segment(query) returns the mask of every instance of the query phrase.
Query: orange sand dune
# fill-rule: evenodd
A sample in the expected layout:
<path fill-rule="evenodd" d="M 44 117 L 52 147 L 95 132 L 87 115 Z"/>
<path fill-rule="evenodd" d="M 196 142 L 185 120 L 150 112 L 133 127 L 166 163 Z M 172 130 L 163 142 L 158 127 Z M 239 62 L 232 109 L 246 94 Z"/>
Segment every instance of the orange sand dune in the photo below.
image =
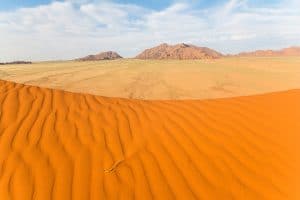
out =
<path fill-rule="evenodd" d="M 44 200 L 51 199 L 153 199 L 300 199 L 300 90 L 296 90 L 246 97 L 212 100 L 158 101 L 148 101 L 98 97 L 91 95 L 79 94 L 0 81 L 0 199 L 40 199 Z"/>

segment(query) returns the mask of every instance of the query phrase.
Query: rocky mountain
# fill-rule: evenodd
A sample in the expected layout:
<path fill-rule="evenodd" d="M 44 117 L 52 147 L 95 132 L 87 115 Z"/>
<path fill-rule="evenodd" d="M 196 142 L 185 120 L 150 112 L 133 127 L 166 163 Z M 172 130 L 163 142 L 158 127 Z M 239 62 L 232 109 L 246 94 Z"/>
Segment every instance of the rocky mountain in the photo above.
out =
<path fill-rule="evenodd" d="M 98 54 L 94 55 L 89 55 L 85 57 L 77 59 L 75 60 L 80 61 L 89 61 L 106 60 L 111 60 L 123 58 L 117 53 L 112 51 L 108 51 L 106 52 L 102 52 Z"/>
<path fill-rule="evenodd" d="M 243 52 L 236 55 L 238 56 L 255 56 L 259 57 L 276 56 L 300 56 L 300 47 L 288 47 L 290 48 L 286 48 L 279 50 L 259 50 L 251 52 Z"/>
<path fill-rule="evenodd" d="M 0 65 L 4 65 L 13 64 L 30 64 L 33 62 L 25 61 L 14 61 L 10 62 L 0 63 Z"/>
<path fill-rule="evenodd" d="M 196 46 L 183 43 L 174 45 L 171 45 L 164 43 L 160 45 L 149 49 L 147 49 L 140 54 L 135 57 L 135 58 L 140 59 L 212 59 L 219 58 L 223 56 L 222 54 L 212 49 L 205 47 L 198 47 Z"/>

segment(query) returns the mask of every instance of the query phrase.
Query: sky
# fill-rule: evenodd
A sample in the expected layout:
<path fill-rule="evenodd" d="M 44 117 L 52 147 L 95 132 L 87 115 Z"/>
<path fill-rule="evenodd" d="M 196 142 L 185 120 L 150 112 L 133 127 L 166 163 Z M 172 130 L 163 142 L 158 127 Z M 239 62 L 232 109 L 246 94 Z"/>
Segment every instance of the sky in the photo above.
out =
<path fill-rule="evenodd" d="M 146 48 L 152 47 L 162 43 L 174 44 L 179 43 L 189 43 L 212 48 L 225 54 L 260 49 L 278 49 L 291 46 L 300 46 L 300 0 L 164 0 L 61 0 L 0 0 L 0 62 L 7 62 L 15 60 L 29 60 L 34 61 L 71 59 L 110 50 L 115 51 L 125 57 L 133 57 Z"/>

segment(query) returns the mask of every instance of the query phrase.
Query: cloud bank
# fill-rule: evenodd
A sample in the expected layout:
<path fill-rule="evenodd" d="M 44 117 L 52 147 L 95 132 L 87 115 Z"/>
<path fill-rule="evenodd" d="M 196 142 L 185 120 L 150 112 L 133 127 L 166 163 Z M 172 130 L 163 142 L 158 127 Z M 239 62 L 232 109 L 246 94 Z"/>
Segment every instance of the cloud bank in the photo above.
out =
<path fill-rule="evenodd" d="M 280 48 L 293 45 L 300 45 L 300 3 L 296 0 L 292 1 L 282 0 L 276 4 L 261 6 L 253 6 L 246 0 L 229 0 L 221 5 L 205 8 L 198 8 L 187 2 L 183 3 L 177 2 L 162 10 L 154 10 L 132 4 L 113 3 L 108 1 L 71 0 L 67 1 L 55 1 L 47 5 L 43 5 L 30 8 L 23 8 L 12 11 L 0 12 L 0 61 L 25 60 L 49 60 L 70 59 L 108 50 L 114 50 L 126 57 L 132 57 L 144 49 L 165 42 L 173 44 L 182 42 L 211 47 L 224 53 L 234 53 L 247 50 L 273 48 Z"/>

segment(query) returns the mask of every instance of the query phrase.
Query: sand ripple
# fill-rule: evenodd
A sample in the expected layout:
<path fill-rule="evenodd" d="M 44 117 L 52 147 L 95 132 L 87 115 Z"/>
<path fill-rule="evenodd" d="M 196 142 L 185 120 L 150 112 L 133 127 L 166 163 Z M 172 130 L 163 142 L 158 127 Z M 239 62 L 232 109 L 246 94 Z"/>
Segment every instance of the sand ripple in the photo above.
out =
<path fill-rule="evenodd" d="M 149 101 L 108 98 L 79 94 L 0 81 L 0 199 L 65 199 L 228 199 L 300 199 L 299 189 L 300 183 L 300 89 L 247 97 L 212 100 L 160 101 Z"/>

